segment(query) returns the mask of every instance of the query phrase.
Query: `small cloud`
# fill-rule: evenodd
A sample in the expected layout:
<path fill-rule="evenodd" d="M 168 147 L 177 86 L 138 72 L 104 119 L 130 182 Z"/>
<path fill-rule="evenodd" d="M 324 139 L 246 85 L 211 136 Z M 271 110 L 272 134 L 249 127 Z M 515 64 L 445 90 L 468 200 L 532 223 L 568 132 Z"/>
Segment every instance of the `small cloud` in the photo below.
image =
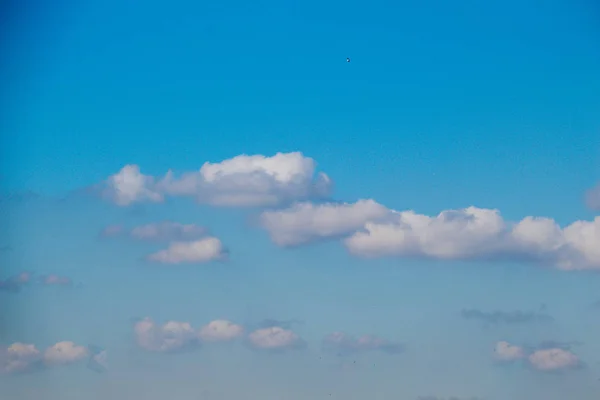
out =
<path fill-rule="evenodd" d="M 188 322 L 170 321 L 159 327 L 152 319 L 147 317 L 136 322 L 134 326 L 134 332 L 138 346 L 148 351 L 155 352 L 179 352 L 190 348 L 198 344 L 196 333 Z"/>
<path fill-rule="evenodd" d="M 149 255 L 147 259 L 152 262 L 167 264 L 198 263 L 204 263 L 217 260 L 222 260 L 226 259 L 228 252 L 224 247 L 222 243 L 218 238 L 212 237 L 207 237 L 196 241 L 182 242 L 174 242 L 170 244 L 168 248 Z"/>
<path fill-rule="evenodd" d="M 348 335 L 342 332 L 335 332 L 328 335 L 322 340 L 323 350 L 336 352 L 341 355 L 346 355 L 358 352 L 373 351 L 381 351 L 390 354 L 398 354 L 404 352 L 404 347 L 402 344 L 383 339 L 373 335 L 364 335 L 357 338 Z"/>
<path fill-rule="evenodd" d="M 282 320 L 267 318 L 257 323 L 256 326 L 257 329 L 273 327 L 276 326 L 285 329 L 291 329 L 294 325 L 298 324 L 302 324 L 305 322 L 298 320 L 294 319 L 288 320 Z"/>
<path fill-rule="evenodd" d="M 461 311 L 461 315 L 464 319 L 471 320 L 479 320 L 489 325 L 506 324 L 543 323 L 553 322 L 555 320 L 550 316 L 543 313 L 527 311 L 522 311 L 518 310 L 509 312 L 501 311 L 486 312 L 475 309 L 466 309 Z"/>
<path fill-rule="evenodd" d="M 494 355 L 497 360 L 503 362 L 512 362 L 523 359 L 526 355 L 525 351 L 522 347 L 510 344 L 510 343 L 505 341 L 501 341 L 496 344 L 494 350 Z"/>
<path fill-rule="evenodd" d="M 299 203 L 283 210 L 263 212 L 260 216 L 260 225 L 267 230 L 273 242 L 282 247 L 296 246 L 316 241 L 346 236 L 362 228 L 367 222 L 381 220 L 390 215 L 390 210 L 372 200 L 360 200 L 355 203 L 330 203 L 315 205 L 311 203 Z"/>
<path fill-rule="evenodd" d="M 27 344 L 18 342 L 6 347 L 0 348 L 0 373 L 6 374 L 30 372 L 39 366 L 42 359 L 42 353 L 32 344 Z"/>
<path fill-rule="evenodd" d="M 241 337 L 244 333 L 244 328 L 240 325 L 235 324 L 227 320 L 215 320 L 201 328 L 197 335 L 203 342 L 220 342 L 231 341 Z"/>
<path fill-rule="evenodd" d="M 495 358 L 499 361 L 504 362 L 512 362 L 522 360 L 526 361 L 530 367 L 543 372 L 557 372 L 577 368 L 582 366 L 580 359 L 573 353 L 565 349 L 556 347 L 550 348 L 545 348 L 529 352 L 524 347 L 513 345 L 505 341 L 501 341 L 496 344 L 494 351 Z"/>
<path fill-rule="evenodd" d="M 328 195 L 332 187 L 332 180 L 324 172 L 316 173 L 316 161 L 298 152 L 291 153 L 278 153 L 270 157 L 259 155 L 241 155 L 216 163 L 205 162 L 199 170 L 184 173 L 177 177 L 171 170 L 162 177 L 149 176 L 142 173 L 138 165 L 127 165 L 96 188 L 104 198 L 121 206 L 128 206 L 136 203 L 147 202 L 159 203 L 164 201 L 166 197 L 193 197 L 198 203 L 229 207 L 248 207 L 273 206 L 292 201 L 313 198 L 321 198 Z"/>
<path fill-rule="evenodd" d="M 87 347 L 76 345 L 75 343 L 68 341 L 64 341 L 55 344 L 47 349 L 46 350 L 43 355 L 44 363 L 49 366 L 55 366 L 71 364 L 82 360 L 88 357 L 89 353 Z"/>
<path fill-rule="evenodd" d="M 577 356 L 569 351 L 558 348 L 548 348 L 550 349 L 539 350 L 529 355 L 528 360 L 531 366 L 540 371 L 558 371 L 580 367 L 581 363 Z"/>
<path fill-rule="evenodd" d="M 40 277 L 40 282 L 45 285 L 50 286 L 72 286 L 73 284 L 72 280 L 70 278 L 53 274 L 49 274 L 51 275 L 47 275 Z"/>
<path fill-rule="evenodd" d="M 305 343 L 297 334 L 290 330 L 275 326 L 275 327 L 264 328 L 256 330 L 250 333 L 248 337 L 248 342 L 250 346 L 256 349 L 275 351 L 282 351 L 288 349 L 296 349 L 305 347 Z"/>

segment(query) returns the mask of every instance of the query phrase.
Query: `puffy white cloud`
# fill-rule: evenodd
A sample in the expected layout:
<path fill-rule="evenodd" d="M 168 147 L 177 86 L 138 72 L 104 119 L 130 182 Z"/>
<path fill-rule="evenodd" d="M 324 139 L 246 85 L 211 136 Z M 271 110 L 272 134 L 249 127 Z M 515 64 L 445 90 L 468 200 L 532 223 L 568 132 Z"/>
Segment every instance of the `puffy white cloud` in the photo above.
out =
<path fill-rule="evenodd" d="M 83 346 L 79 346 L 72 342 L 68 341 L 62 341 L 46 349 L 43 356 L 45 365 L 54 366 L 69 364 L 82 360 L 88 357 L 89 353 L 87 348 Z"/>
<path fill-rule="evenodd" d="M 268 328 L 259 329 L 250 333 L 248 337 L 248 341 L 251 346 L 258 349 L 267 350 L 283 350 L 293 348 L 298 348 L 303 346 L 304 342 L 297 334 L 290 330 L 284 329 L 280 327 L 270 327 Z"/>
<path fill-rule="evenodd" d="M 170 240 L 180 241 L 197 239 L 205 235 L 207 231 L 206 228 L 193 224 L 183 224 L 175 222 L 164 221 L 159 223 L 152 223 L 132 228 L 130 232 L 130 236 L 136 239 L 141 240 L 172 241 Z"/>
<path fill-rule="evenodd" d="M 586 192 L 586 202 L 589 208 L 593 209 L 594 210 L 600 210 L 600 182 L 598 185 L 591 189 Z"/>
<path fill-rule="evenodd" d="M 505 362 L 510 362 L 522 359 L 527 356 L 526 355 L 525 349 L 519 346 L 513 345 L 505 341 L 501 341 L 496 344 L 494 350 L 494 355 L 497 360 Z"/>
<path fill-rule="evenodd" d="M 502 341 L 497 343 L 494 349 L 495 358 L 500 361 L 507 362 L 511 362 L 520 360 L 524 360 L 534 369 L 545 372 L 556 371 L 580 367 L 581 363 L 578 357 L 568 350 L 557 347 L 544 348 L 533 351 L 528 354 L 527 350 L 520 346 L 513 345 L 505 341 Z"/>
<path fill-rule="evenodd" d="M 473 207 L 456 210 L 446 210 L 435 216 L 428 216 L 409 211 L 400 212 L 388 209 L 372 200 L 361 200 L 353 204 L 331 204 L 314 205 L 305 203 L 297 204 L 283 210 L 262 212 L 260 220 L 261 226 L 267 230 L 275 243 L 281 246 L 296 245 L 316 240 L 344 236 L 343 243 L 352 254 L 365 257 L 397 256 L 463 260 L 517 259 L 549 264 L 564 270 L 589 269 L 600 269 L 600 216 L 591 221 L 577 221 L 563 228 L 550 218 L 527 217 L 518 222 L 504 221 L 498 210 Z"/>
<path fill-rule="evenodd" d="M 402 352 L 405 348 L 399 343 L 397 343 L 371 335 L 364 335 L 357 338 L 348 335 L 342 332 L 335 332 L 326 336 L 323 340 L 323 346 L 325 350 L 346 353 L 353 353 L 363 351 L 382 351 L 391 354 L 397 354 Z"/>
<path fill-rule="evenodd" d="M 173 352 L 183 350 L 197 343 L 196 337 L 196 333 L 189 323 L 185 322 L 170 321 L 159 327 L 151 318 L 145 318 L 135 323 L 134 330 L 137 344 L 142 348 L 149 351 L 158 352 Z"/>
<path fill-rule="evenodd" d="M 292 246 L 306 243 L 319 239 L 336 237 L 349 234 L 363 227 L 367 222 L 380 220 L 390 214 L 390 210 L 372 200 L 360 200 L 353 204 L 346 203 L 340 204 L 330 203 L 317 205 L 310 203 L 298 203 L 286 209 L 274 211 L 265 211 L 260 216 L 260 225 L 268 231 L 273 242 L 280 246 Z"/>
<path fill-rule="evenodd" d="M 198 336 L 202 341 L 209 342 L 231 341 L 240 337 L 244 334 L 244 328 L 241 326 L 227 320 L 214 320 L 200 329 Z"/>
<path fill-rule="evenodd" d="M 581 365 L 578 357 L 569 351 L 559 348 L 551 348 L 547 349 L 538 350 L 529 355 L 528 360 L 531 366 L 542 371 L 555 371 L 575 368 Z"/>
<path fill-rule="evenodd" d="M 218 238 L 212 237 L 208 237 L 199 240 L 184 242 L 174 242 L 170 244 L 168 248 L 149 255 L 147 260 L 155 262 L 167 264 L 196 263 L 203 263 L 215 260 L 220 260 L 226 258 L 227 252 L 222 243 Z"/>
<path fill-rule="evenodd" d="M 0 348 L 0 373 L 6 374 L 7 373 L 16 373 L 29 371 L 38 364 L 42 357 L 41 352 L 32 344 L 28 344 L 17 342 L 7 347 Z"/>
<path fill-rule="evenodd" d="M 278 153 L 270 157 L 259 155 L 241 155 L 216 163 L 205 162 L 198 171 L 184 173 L 178 177 L 171 171 L 161 178 L 143 175 L 137 165 L 128 165 L 105 182 L 103 189 L 104 197 L 122 206 L 144 201 L 155 202 L 162 202 L 166 196 L 190 196 L 196 198 L 198 202 L 219 206 L 271 206 L 290 201 L 324 196 L 328 195 L 332 185 L 330 178 L 324 173 L 315 174 L 316 166 L 315 161 L 299 152 Z"/>

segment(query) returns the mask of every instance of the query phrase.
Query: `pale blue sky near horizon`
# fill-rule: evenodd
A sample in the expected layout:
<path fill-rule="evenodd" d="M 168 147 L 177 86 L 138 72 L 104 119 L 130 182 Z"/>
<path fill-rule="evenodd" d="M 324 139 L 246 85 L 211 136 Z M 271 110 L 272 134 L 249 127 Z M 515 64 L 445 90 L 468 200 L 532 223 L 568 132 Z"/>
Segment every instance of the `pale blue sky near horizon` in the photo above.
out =
<path fill-rule="evenodd" d="M 522 400 L 597 399 L 600 389 L 600 314 L 590 306 L 600 299 L 600 279 L 595 271 L 560 271 L 530 262 L 432 260 L 413 258 L 364 259 L 350 255 L 336 239 L 290 249 L 278 247 L 252 222 L 261 209 L 211 207 L 183 199 L 126 208 L 74 192 L 98 184 L 128 164 L 137 164 L 148 176 L 197 170 L 206 162 L 216 163 L 242 154 L 272 156 L 278 152 L 302 152 L 334 181 L 333 200 L 347 202 L 371 198 L 390 208 L 432 215 L 471 206 L 498 209 L 506 220 L 518 221 L 527 216 L 552 218 L 562 226 L 599 215 L 585 205 L 584 194 L 600 181 L 600 7 L 587 0 L 475 2 L 418 1 L 330 2 L 225 1 L 201 2 L 59 1 L 32 0 L 14 13 L 1 48 L 8 56 L 0 65 L 0 102 L 2 106 L 0 235 L 2 279 L 24 270 L 66 276 L 81 284 L 72 288 L 31 286 L 18 293 L 0 292 L 0 344 L 35 343 L 40 350 L 64 339 L 108 348 L 111 368 L 101 376 L 77 365 L 18 375 L 0 376 L 0 391 L 16 399 L 68 399 L 175 398 L 408 399 L 424 396 Z M 148 316 L 159 322 L 188 320 L 195 329 L 219 317 L 248 325 L 267 318 L 303 320 L 294 329 L 309 347 L 274 356 L 253 351 L 240 344 L 203 348 L 180 354 L 148 354 L 135 346 L 130 318 Z M 119 223 L 129 228 L 162 220 L 204 226 L 231 250 L 229 260 L 201 265 L 171 266 L 150 265 L 143 256 L 165 247 L 163 243 L 144 243 L 122 238 L 99 238 L 102 228 Z M 498 366 L 491 357 L 495 342 L 502 340 L 524 346 L 550 341 L 567 342 L 586 367 L 554 375 L 522 365 Z M 338 358 L 319 351 L 322 336 L 338 330 L 353 335 L 374 334 L 406 345 L 404 354 L 358 354 L 358 367 L 341 370 Z M 462 309 L 547 312 L 555 322 L 491 325 L 460 317 Z M 39 198 L 7 200 L 6 195 L 31 191 Z"/>

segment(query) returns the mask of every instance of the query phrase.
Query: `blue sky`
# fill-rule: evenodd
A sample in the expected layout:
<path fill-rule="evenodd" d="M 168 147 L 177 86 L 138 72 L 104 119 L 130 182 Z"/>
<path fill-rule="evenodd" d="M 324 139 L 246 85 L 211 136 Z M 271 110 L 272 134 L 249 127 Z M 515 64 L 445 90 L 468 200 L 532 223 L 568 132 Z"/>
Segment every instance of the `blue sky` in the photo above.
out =
<path fill-rule="evenodd" d="M 358 2 L 169 2 L 63 1 L 56 3 L 32 0 L 7 21 L 9 39 L 1 43 L 6 59 L 1 68 L 3 117 L 0 231 L 2 273 L 0 345 L 32 344 L 39 353 L 0 352 L 0 368 L 24 361 L 25 371 L 0 376 L 0 387 L 13 398 L 118 399 L 132 396 L 222 399 L 245 398 L 417 399 L 421 396 L 524 400 L 597 399 L 600 355 L 598 308 L 600 249 L 600 95 L 599 8 L 589 1 L 515 1 L 451 4 L 442 1 Z M 85 367 L 90 343 L 106 349 L 111 367 L 99 375 Z M 67 365 L 56 365 L 51 346 L 64 341 L 76 343 Z M 221 319 L 233 323 L 218 331 L 224 343 L 212 343 L 201 328 Z M 35 273 L 21 282 L 11 278 L 25 270 Z M 264 344 L 269 329 L 277 344 Z"/>

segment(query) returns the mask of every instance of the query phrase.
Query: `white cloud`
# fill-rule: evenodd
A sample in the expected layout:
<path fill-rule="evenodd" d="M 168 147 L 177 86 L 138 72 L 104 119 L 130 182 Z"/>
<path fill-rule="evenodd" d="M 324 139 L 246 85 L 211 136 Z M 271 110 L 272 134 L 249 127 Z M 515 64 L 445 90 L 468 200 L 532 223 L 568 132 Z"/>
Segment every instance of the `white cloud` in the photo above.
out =
<path fill-rule="evenodd" d="M 196 333 L 189 323 L 185 322 L 170 321 L 159 327 L 151 318 L 145 318 L 135 323 L 134 330 L 137 344 L 142 348 L 149 351 L 158 352 L 172 352 L 182 350 L 196 343 Z"/>
<path fill-rule="evenodd" d="M 342 235 L 347 235 L 363 227 L 367 222 L 379 220 L 389 215 L 391 211 L 372 200 L 361 200 L 351 204 L 346 203 L 338 204 L 331 203 L 315 205 L 311 203 L 298 203 L 286 209 L 275 211 L 265 211 L 260 215 L 260 225 L 268 231 L 273 242 L 280 246 L 292 246 L 307 243 L 319 239 L 336 237 Z"/>
<path fill-rule="evenodd" d="M 199 238 L 205 235 L 207 231 L 206 228 L 193 224 L 183 224 L 175 222 L 165 221 L 158 223 L 152 223 L 132 228 L 130 232 L 130 236 L 136 239 L 141 240 L 169 241 L 173 240 L 178 241 L 191 240 Z"/>
<path fill-rule="evenodd" d="M 25 372 L 29 370 L 40 361 L 42 356 L 40 351 L 32 344 L 28 344 L 17 342 L 9 346 L 0 349 L 0 373 L 6 374 L 9 373 L 14 373 Z"/>
<path fill-rule="evenodd" d="M 496 344 L 494 351 L 495 358 L 500 361 L 507 362 L 511 362 L 520 360 L 524 360 L 533 368 L 540 371 L 546 372 L 562 370 L 575 368 L 581 365 L 579 358 L 574 354 L 567 350 L 555 347 L 536 350 L 528 354 L 526 350 L 520 346 L 513 345 L 505 341 L 501 341 Z"/>
<path fill-rule="evenodd" d="M 143 175 L 138 165 L 128 165 L 105 182 L 103 190 L 104 197 L 123 207 L 138 202 L 162 202 L 166 196 L 190 196 L 196 198 L 198 202 L 218 206 L 271 206 L 290 201 L 327 196 L 331 189 L 332 183 L 329 177 L 322 172 L 315 175 L 316 165 L 315 161 L 299 152 L 278 153 L 270 157 L 259 155 L 241 155 L 216 163 L 205 162 L 198 171 L 184 173 L 178 177 L 171 171 L 161 178 Z"/>
<path fill-rule="evenodd" d="M 529 356 L 528 359 L 530 365 L 536 369 L 543 371 L 553 371 L 569 369 L 578 367 L 580 364 L 579 358 L 574 354 L 566 350 L 558 348 L 552 348 L 548 349 L 544 349 L 536 351 Z"/>
<path fill-rule="evenodd" d="M 520 259 L 552 265 L 562 270 L 591 269 L 600 269 L 600 216 L 591 221 L 577 221 L 563 228 L 550 218 L 527 217 L 518 222 L 505 221 L 497 210 L 472 207 L 456 210 L 446 210 L 435 216 L 428 216 L 409 211 L 400 212 L 388 209 L 372 200 L 361 200 L 353 204 L 332 204 L 314 205 L 306 203 L 297 204 L 283 210 L 262 212 L 260 220 L 261 226 L 267 230 L 275 243 L 281 246 L 297 245 L 317 240 L 345 236 L 343 243 L 352 254 L 364 257 L 396 256 L 462 260 Z"/>
<path fill-rule="evenodd" d="M 301 347 L 304 343 L 300 337 L 292 331 L 278 327 L 271 327 L 269 328 L 259 329 L 249 334 L 248 339 L 249 343 L 254 347 L 258 349 L 269 350 L 284 350 L 284 349 Z"/>
<path fill-rule="evenodd" d="M 45 364 L 51 366 L 65 365 L 79 361 L 88 357 L 89 353 L 86 347 L 76 345 L 75 343 L 68 341 L 62 341 L 46 349 L 43 356 Z"/>
<path fill-rule="evenodd" d="M 198 336 L 202 341 L 209 342 L 231 341 L 240 337 L 244 334 L 244 329 L 242 326 L 226 320 L 214 320 L 200 329 Z"/>
<path fill-rule="evenodd" d="M 598 185 L 591 189 L 587 191 L 586 196 L 586 202 L 589 208 L 593 209 L 594 210 L 600 210 L 600 182 Z"/>
<path fill-rule="evenodd" d="M 494 350 L 494 355 L 497 360 L 505 362 L 510 362 L 519 360 L 524 358 L 526 355 L 525 349 L 519 346 L 513 345 L 505 341 L 501 341 L 496 344 Z"/>
<path fill-rule="evenodd" d="M 207 237 L 196 241 L 182 242 L 174 242 L 170 244 L 168 248 L 149 255 L 147 260 L 155 262 L 167 264 L 196 263 L 203 263 L 226 258 L 227 252 L 222 243 L 218 238 L 212 237 Z"/>

